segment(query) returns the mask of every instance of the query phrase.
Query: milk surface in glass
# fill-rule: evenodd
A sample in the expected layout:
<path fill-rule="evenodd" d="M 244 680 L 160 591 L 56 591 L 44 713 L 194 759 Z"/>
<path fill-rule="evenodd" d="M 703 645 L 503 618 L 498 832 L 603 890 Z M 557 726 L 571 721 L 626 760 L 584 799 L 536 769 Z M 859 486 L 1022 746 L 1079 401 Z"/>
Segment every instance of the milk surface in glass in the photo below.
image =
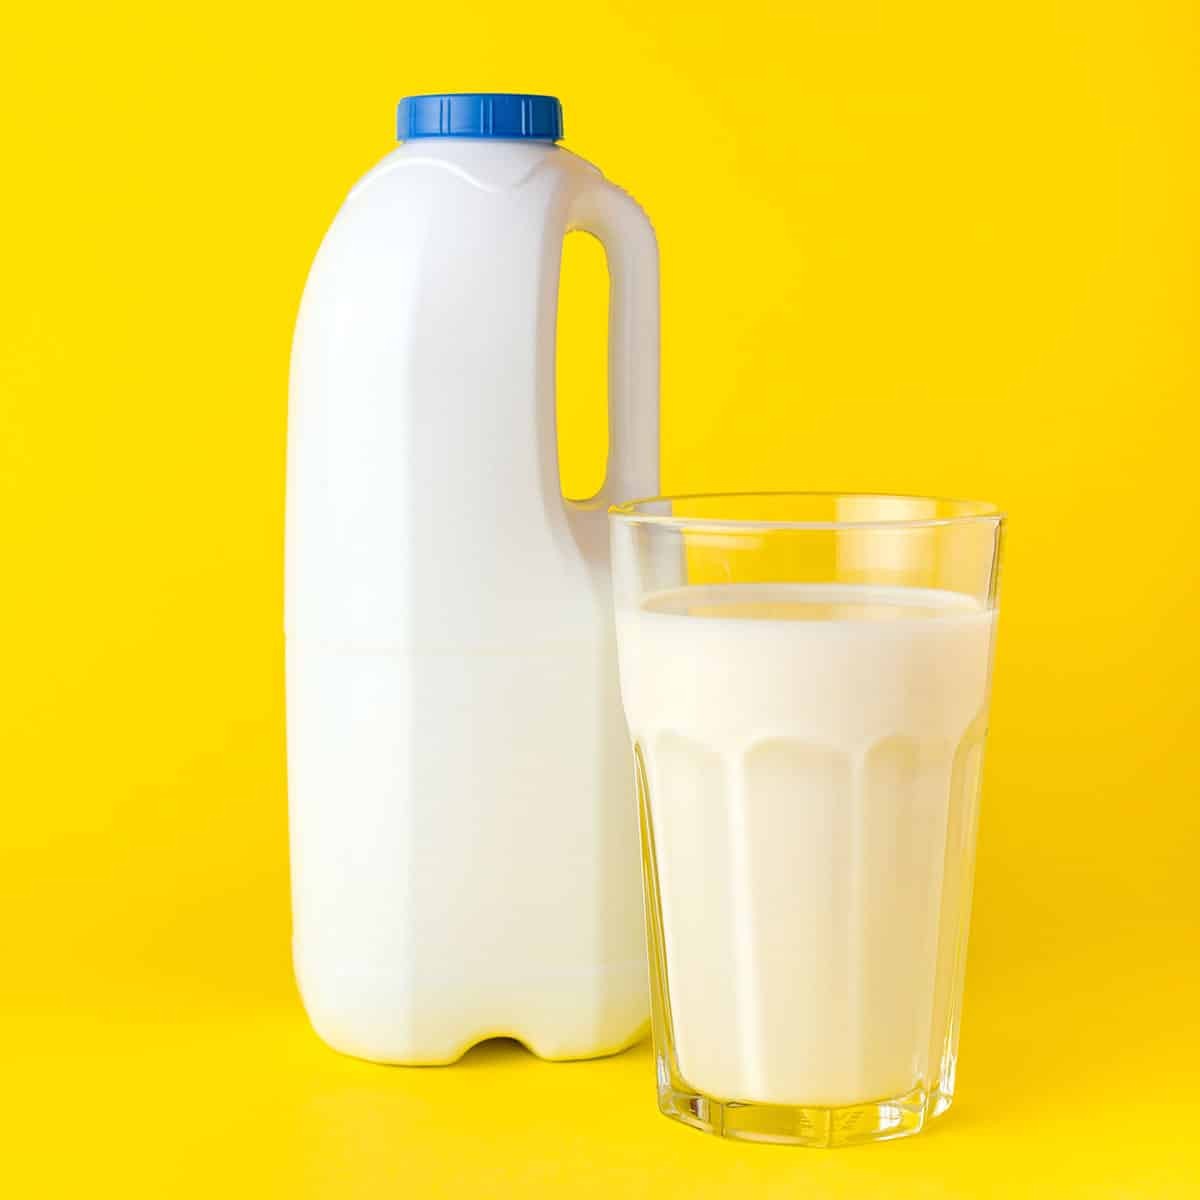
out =
<path fill-rule="evenodd" d="M 618 614 L 623 699 L 647 794 L 677 1070 L 692 1088 L 712 1096 L 760 1103 L 841 1106 L 901 1095 L 936 1084 L 961 976 L 960 917 L 970 896 L 970 854 L 984 733 L 995 613 L 970 596 L 943 591 L 836 584 L 732 584 L 685 587 L 652 593 Z"/>

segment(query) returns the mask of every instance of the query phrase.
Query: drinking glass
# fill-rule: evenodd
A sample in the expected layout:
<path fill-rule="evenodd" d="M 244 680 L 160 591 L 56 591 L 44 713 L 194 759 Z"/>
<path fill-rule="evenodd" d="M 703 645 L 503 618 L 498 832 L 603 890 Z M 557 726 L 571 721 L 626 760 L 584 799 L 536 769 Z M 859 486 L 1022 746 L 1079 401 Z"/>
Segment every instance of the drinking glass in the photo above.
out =
<path fill-rule="evenodd" d="M 1003 515 L 991 504 L 917 496 L 795 493 L 659 497 L 610 509 L 621 694 L 632 739 L 640 818 L 659 1107 L 664 1114 L 703 1130 L 738 1139 L 830 1146 L 908 1136 L 948 1108 L 953 1098 L 981 772 L 996 621 Z"/>

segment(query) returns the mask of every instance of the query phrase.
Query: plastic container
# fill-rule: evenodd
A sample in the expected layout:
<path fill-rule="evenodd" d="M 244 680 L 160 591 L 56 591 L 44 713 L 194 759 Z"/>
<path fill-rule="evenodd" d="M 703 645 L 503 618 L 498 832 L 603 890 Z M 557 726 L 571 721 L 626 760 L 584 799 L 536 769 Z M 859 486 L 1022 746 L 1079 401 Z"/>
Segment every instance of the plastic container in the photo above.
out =
<path fill-rule="evenodd" d="M 400 105 L 401 144 L 351 191 L 322 244 L 307 282 L 294 338 L 290 390 L 286 595 L 288 742 L 295 968 L 305 1007 L 318 1034 L 338 1051 L 396 1063 L 447 1063 L 487 1036 L 514 1036 L 544 1058 L 581 1058 L 617 1051 L 644 1033 L 648 1006 L 633 774 L 617 684 L 604 510 L 611 500 L 657 492 L 658 274 L 655 234 L 637 204 L 583 160 L 554 144 L 562 131 L 558 102 L 547 97 L 469 96 L 411 98 Z M 608 470 L 603 490 L 588 503 L 567 502 L 560 494 L 555 427 L 555 327 L 561 243 L 570 229 L 590 231 L 604 243 L 611 277 Z"/>

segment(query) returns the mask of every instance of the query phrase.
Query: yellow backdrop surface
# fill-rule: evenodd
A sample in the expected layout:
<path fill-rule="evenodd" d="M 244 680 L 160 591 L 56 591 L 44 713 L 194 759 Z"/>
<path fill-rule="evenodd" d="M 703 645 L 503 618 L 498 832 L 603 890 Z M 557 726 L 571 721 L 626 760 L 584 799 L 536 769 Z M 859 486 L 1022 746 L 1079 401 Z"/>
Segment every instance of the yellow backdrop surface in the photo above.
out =
<path fill-rule="evenodd" d="M 0 865 L 1 1189 L 8 1195 L 389 1195 L 1186 1196 L 1200 1188 L 1196 1098 L 1200 1083 L 1200 701 L 1200 422 L 1200 12 L 1186 0 L 745 4 L 590 3 L 45 3 L 8 10 L 0 43 L 0 629 L 3 633 Z M 829 1154 L 720 1143 L 658 1117 L 647 1048 L 595 1063 L 551 1066 L 503 1043 L 479 1048 L 454 1069 L 390 1070 L 334 1056 L 307 1029 L 289 974 L 281 610 L 286 371 L 291 327 L 308 264 L 349 184 L 390 148 L 394 101 L 407 92 L 480 88 L 551 91 L 565 101 L 567 142 L 640 197 L 659 229 L 663 259 L 663 481 L 670 490 L 788 488 L 925 491 L 998 500 L 1011 513 L 957 1102 L 951 1114 L 920 1139 Z M 581 316 L 564 335 L 568 472 L 593 469 L 596 338 Z M 576 315 L 598 311 L 581 271 L 567 299 Z"/>

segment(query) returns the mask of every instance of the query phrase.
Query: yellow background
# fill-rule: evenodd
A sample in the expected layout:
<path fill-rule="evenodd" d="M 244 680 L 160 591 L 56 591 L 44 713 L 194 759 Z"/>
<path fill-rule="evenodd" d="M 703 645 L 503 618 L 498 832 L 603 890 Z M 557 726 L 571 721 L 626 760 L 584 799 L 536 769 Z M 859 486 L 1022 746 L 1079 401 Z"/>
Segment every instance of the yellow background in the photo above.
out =
<path fill-rule="evenodd" d="M 1183 1196 L 1200 1188 L 1197 1148 L 1200 841 L 1197 406 L 1200 401 L 1200 13 L 1184 0 L 743 4 L 564 3 L 47 3 L 9 10 L 0 33 L 0 627 L 3 631 L 0 919 L 0 1188 L 7 1194 L 389 1196 L 394 1195 Z M 636 193 L 657 223 L 664 262 L 663 473 L 667 488 L 861 488 L 971 495 L 1003 502 L 1011 515 L 959 1085 L 954 1112 L 917 1140 L 828 1154 L 721 1143 L 658 1117 L 647 1048 L 593 1064 L 547 1065 L 501 1043 L 444 1070 L 385 1069 L 335 1057 L 308 1032 L 289 978 L 280 562 L 290 326 L 310 259 L 349 184 L 391 147 L 394 101 L 405 92 L 472 88 L 546 90 L 564 98 L 568 144 Z M 596 348 L 575 322 L 566 348 L 578 368 Z M 564 402 L 587 430 L 586 387 Z"/>

